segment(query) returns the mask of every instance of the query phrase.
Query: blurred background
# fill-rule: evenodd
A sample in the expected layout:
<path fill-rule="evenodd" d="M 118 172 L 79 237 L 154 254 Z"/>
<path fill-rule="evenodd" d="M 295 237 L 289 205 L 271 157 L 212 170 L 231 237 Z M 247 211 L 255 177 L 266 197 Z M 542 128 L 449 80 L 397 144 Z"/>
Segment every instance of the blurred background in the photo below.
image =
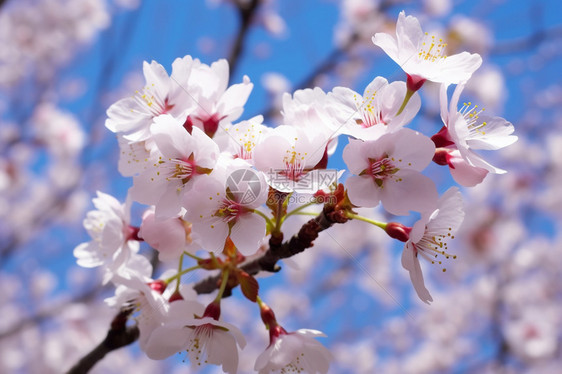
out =
<path fill-rule="evenodd" d="M 142 62 L 156 60 L 170 72 L 173 59 L 189 54 L 209 64 L 220 58 L 229 59 L 232 83 L 239 83 L 246 74 L 255 85 L 241 120 L 263 113 L 267 125 L 279 124 L 282 93 L 302 88 L 345 86 L 359 92 L 376 76 L 405 81 L 405 73 L 370 40 L 375 32 L 393 33 L 399 11 L 418 17 L 424 30 L 444 36 L 450 55 L 464 50 L 481 54 L 485 62 L 472 78 L 462 98 L 486 107 L 488 113 L 503 116 L 514 124 L 518 143 L 486 157 L 509 173 L 489 176 L 476 188 L 464 189 L 466 216 L 460 232 L 449 248 L 458 258 L 446 264 L 447 272 L 427 264 L 422 265 L 434 302 L 430 307 L 418 301 L 405 270 L 400 266 L 401 243 L 393 243 L 376 227 L 355 221 L 323 233 L 313 248 L 285 263 L 280 274 L 260 280 L 263 297 L 287 329 L 312 328 L 328 333 L 322 341 L 335 354 L 330 373 L 559 373 L 562 365 L 562 240 L 561 233 L 562 197 L 562 2 L 555 0 L 435 0 L 413 1 L 391 0 L 218 0 L 196 1 L 166 0 L 0 0 L 0 279 L 0 373 L 61 373 L 102 341 L 116 312 L 102 303 L 115 289 L 101 286 L 101 272 L 77 267 L 72 252 L 75 246 L 89 239 L 81 224 L 98 189 L 123 201 L 133 181 L 117 173 L 118 148 L 115 136 L 103 126 L 109 105 L 143 87 Z M 185 354 L 163 361 L 150 361 L 135 344 L 108 354 L 92 371 L 98 373 L 190 373 Z M 268 343 L 257 309 L 236 292 L 223 306 L 224 318 L 244 329 L 249 342 L 241 358 L 239 373 L 251 373 L 255 359 Z M 422 109 L 412 126 L 430 136 L 440 129 L 438 88 L 428 83 L 421 89 Z M 427 172 L 443 191 L 453 184 L 446 169 L 433 164 Z M 344 168 L 340 147 L 329 163 L 332 168 Z M 380 209 L 360 213 L 385 218 Z M 295 231 L 305 219 L 287 222 Z M 411 226 L 416 217 L 401 221 Z M 216 366 L 200 372 L 216 373 Z"/>

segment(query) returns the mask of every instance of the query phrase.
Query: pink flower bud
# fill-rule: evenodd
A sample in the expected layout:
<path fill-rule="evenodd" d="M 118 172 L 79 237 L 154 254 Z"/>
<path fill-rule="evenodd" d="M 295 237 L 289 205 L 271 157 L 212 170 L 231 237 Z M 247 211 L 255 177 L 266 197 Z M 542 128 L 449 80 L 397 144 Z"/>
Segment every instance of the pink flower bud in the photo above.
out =
<path fill-rule="evenodd" d="M 385 230 L 388 235 L 393 238 L 399 240 L 403 242 L 407 242 L 409 239 L 409 235 L 412 229 L 411 227 L 403 226 L 405 225 L 395 222 L 391 222 L 386 225 L 386 226 Z"/>

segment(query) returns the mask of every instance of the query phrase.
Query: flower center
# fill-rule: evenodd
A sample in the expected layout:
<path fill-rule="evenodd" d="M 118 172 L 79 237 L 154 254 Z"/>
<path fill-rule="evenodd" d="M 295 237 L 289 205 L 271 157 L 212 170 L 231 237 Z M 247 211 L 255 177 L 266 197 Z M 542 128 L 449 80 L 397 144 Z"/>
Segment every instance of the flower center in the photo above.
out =
<path fill-rule="evenodd" d="M 467 128 L 469 132 L 469 137 L 479 137 L 485 135 L 486 133 L 485 131 L 487 124 L 486 122 L 481 122 L 478 120 L 481 113 L 485 111 L 486 108 L 478 109 L 478 105 L 472 106 L 471 102 L 463 103 L 463 107 L 458 112 L 462 115 L 466 122 Z"/>
<path fill-rule="evenodd" d="M 387 125 L 383 118 L 383 115 L 378 106 L 374 102 L 377 92 L 372 93 L 371 95 L 368 89 L 365 93 L 365 95 L 360 103 L 359 102 L 356 95 L 354 95 L 354 99 L 357 107 L 362 117 L 361 119 L 356 119 L 356 124 L 364 128 L 368 128 L 374 126 L 378 124 Z"/>
<path fill-rule="evenodd" d="M 224 222 L 230 222 L 237 219 L 241 215 L 246 212 L 246 209 L 238 203 L 229 199 L 224 199 L 219 208 L 213 215 L 213 216 L 221 218 Z"/>
<path fill-rule="evenodd" d="M 299 181 L 304 174 L 305 176 L 304 165 L 305 157 L 307 153 L 302 154 L 294 150 L 294 145 L 292 150 L 287 150 L 287 154 L 284 158 L 285 170 L 280 173 L 285 176 L 289 179 L 295 181 Z M 294 139 L 297 140 L 297 138 Z"/>
<path fill-rule="evenodd" d="M 382 187 L 385 180 L 393 177 L 394 174 L 400 170 L 394 164 L 394 160 L 390 158 L 386 155 L 385 155 L 379 159 L 373 159 L 369 158 L 369 167 L 360 174 L 367 174 L 371 176 L 379 187 Z"/>
<path fill-rule="evenodd" d="M 445 235 L 444 233 L 428 232 L 426 226 L 426 231 L 421 240 L 414 244 L 414 248 L 416 255 L 419 254 L 428 261 L 432 263 L 442 265 L 442 261 L 439 260 L 439 256 L 443 256 L 446 260 L 451 258 L 456 259 L 457 255 L 452 255 L 447 252 L 448 248 L 447 240 L 454 239 L 454 235 L 451 234 L 452 228 L 448 227 Z M 445 272 L 447 268 L 442 268 L 443 272 Z"/>
<path fill-rule="evenodd" d="M 196 165 L 193 154 L 186 158 L 171 159 L 170 157 L 166 162 L 160 157 L 158 162 L 154 165 L 163 171 L 166 181 L 170 181 L 180 179 L 184 185 L 196 174 L 200 174 L 199 171 L 202 171 Z M 160 176 L 161 172 L 157 170 L 157 175 Z"/>
<path fill-rule="evenodd" d="M 429 36 L 427 32 L 426 32 L 419 47 L 418 58 L 423 61 L 436 62 L 443 60 L 447 57 L 444 53 L 445 53 L 445 47 L 448 45 L 441 39 L 436 40 L 435 36 Z"/>
<path fill-rule="evenodd" d="M 151 92 L 151 87 L 147 86 L 140 91 L 135 91 L 135 95 L 133 96 L 137 102 L 146 107 L 151 115 L 155 117 L 166 113 L 171 110 L 174 106 L 174 104 L 170 104 L 167 97 L 163 100 L 159 97 Z M 151 85 L 154 86 L 154 84 Z"/>

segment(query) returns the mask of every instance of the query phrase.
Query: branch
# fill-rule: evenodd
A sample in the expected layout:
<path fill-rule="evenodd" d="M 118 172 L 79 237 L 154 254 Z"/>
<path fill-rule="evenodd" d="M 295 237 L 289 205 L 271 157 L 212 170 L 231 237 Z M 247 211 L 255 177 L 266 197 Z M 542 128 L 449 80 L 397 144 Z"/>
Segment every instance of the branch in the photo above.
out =
<path fill-rule="evenodd" d="M 104 358 L 106 354 L 112 351 L 128 345 L 132 343 L 138 339 L 139 335 L 138 327 L 134 326 L 127 327 L 126 324 L 128 318 L 132 311 L 131 309 L 127 309 L 121 311 L 113 320 L 109 331 L 103 341 L 68 371 L 67 374 L 82 374 L 86 373 L 99 361 Z"/>
<path fill-rule="evenodd" d="M 282 259 L 291 257 L 313 246 L 313 241 L 317 238 L 319 233 L 327 229 L 336 223 L 345 223 L 348 219 L 342 211 L 338 210 L 334 210 L 334 206 L 325 206 L 323 210 L 320 214 L 303 225 L 297 234 L 283 243 L 283 234 L 272 235 L 269 242 L 269 248 L 264 255 L 241 266 L 241 269 L 251 275 L 255 275 L 260 271 L 278 272 L 280 268 L 276 263 Z M 218 275 L 209 277 L 195 284 L 193 288 L 199 294 L 207 294 L 212 292 L 218 288 L 218 283 L 221 279 Z"/>
<path fill-rule="evenodd" d="M 252 0 L 249 2 L 237 2 L 237 5 L 241 22 L 240 28 L 234 42 L 228 58 L 230 69 L 230 77 L 233 77 L 241 54 L 244 47 L 244 41 L 247 35 L 249 28 L 259 4 L 260 0 Z"/>

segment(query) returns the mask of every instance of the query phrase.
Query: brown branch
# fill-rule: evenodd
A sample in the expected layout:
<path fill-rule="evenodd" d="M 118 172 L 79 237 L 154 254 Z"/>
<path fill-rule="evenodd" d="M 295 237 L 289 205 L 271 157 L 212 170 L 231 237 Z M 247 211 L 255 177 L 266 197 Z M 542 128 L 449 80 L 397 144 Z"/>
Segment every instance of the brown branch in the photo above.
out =
<path fill-rule="evenodd" d="M 278 260 L 291 257 L 313 246 L 313 241 L 317 238 L 319 233 L 337 223 L 344 223 L 348 220 L 343 211 L 335 210 L 333 206 L 326 206 L 320 214 L 303 225 L 297 234 L 284 243 L 282 233 L 277 235 L 272 235 L 269 242 L 270 248 L 266 251 L 264 255 L 241 266 L 241 269 L 251 275 L 255 275 L 260 271 L 278 272 L 280 268 L 277 264 Z M 195 284 L 193 288 L 199 294 L 207 294 L 212 292 L 218 288 L 219 276 L 211 276 Z"/>
<path fill-rule="evenodd" d="M 137 340 L 139 336 L 139 331 L 137 326 L 126 326 L 127 320 L 131 312 L 130 308 L 121 311 L 113 320 L 109 331 L 103 341 L 68 371 L 67 374 L 82 374 L 86 373 L 99 361 L 104 358 L 106 354 L 112 351 L 128 345 Z"/>
<path fill-rule="evenodd" d="M 248 2 L 237 2 L 237 5 L 241 24 L 228 58 L 230 69 L 230 77 L 232 78 L 237 67 L 240 55 L 242 54 L 244 47 L 244 42 L 255 14 L 261 0 L 252 0 Z"/>

